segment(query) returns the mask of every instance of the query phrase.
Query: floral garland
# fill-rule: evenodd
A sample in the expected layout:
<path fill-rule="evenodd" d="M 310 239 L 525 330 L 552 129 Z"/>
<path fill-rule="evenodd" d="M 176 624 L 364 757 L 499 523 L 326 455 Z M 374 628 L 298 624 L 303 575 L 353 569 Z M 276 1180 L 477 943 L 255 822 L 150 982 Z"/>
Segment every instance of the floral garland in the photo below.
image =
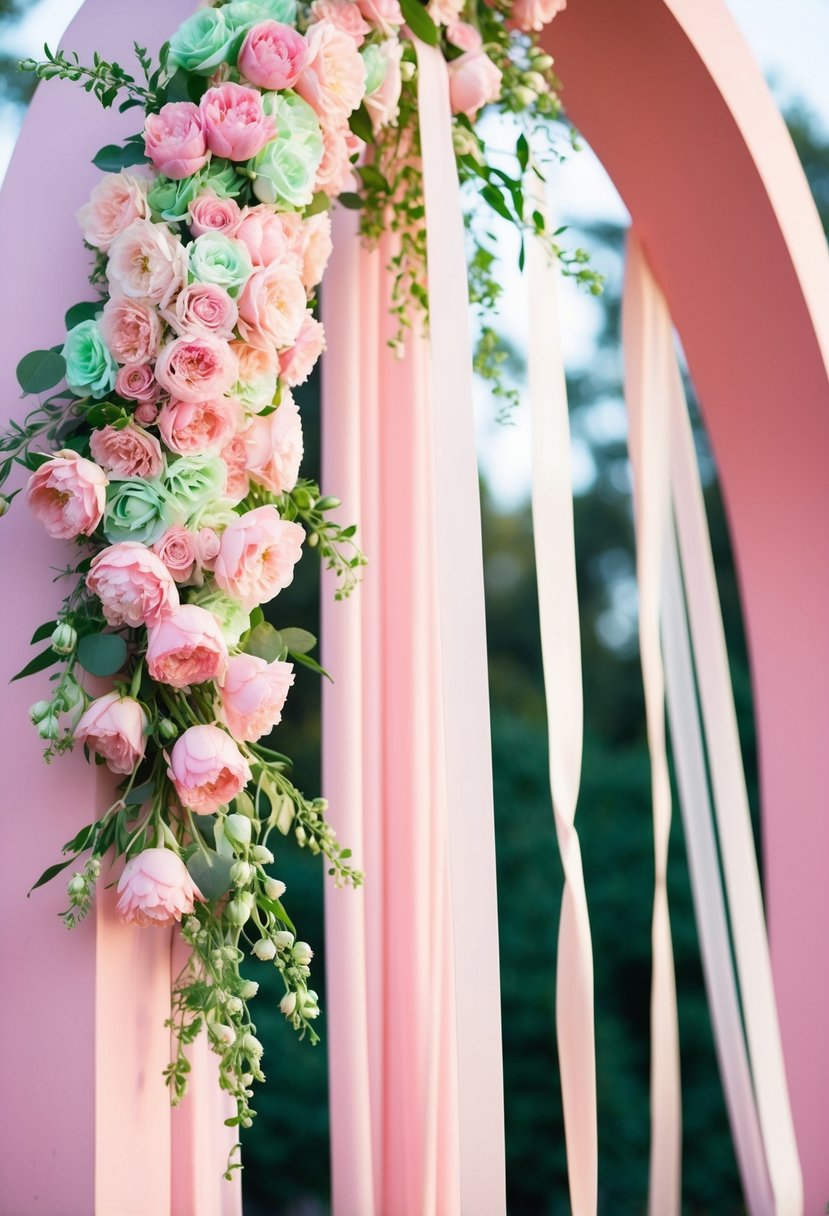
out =
<path fill-rule="evenodd" d="M 305 382 L 325 345 L 315 295 L 331 250 L 329 204 L 359 206 L 364 238 L 375 241 L 388 223 L 398 237 L 393 307 L 402 338 L 414 305 L 425 309 L 425 240 L 418 160 L 414 36 L 442 48 L 448 62 L 459 169 L 495 211 L 547 240 L 568 271 L 597 288 L 582 254 L 561 251 L 537 212 L 526 221 L 522 186 L 534 123 L 560 115 L 551 59 L 536 47 L 536 35 L 565 0 L 429 0 L 232 0 L 194 13 L 161 50 L 158 65 L 136 44 L 141 81 L 96 54 L 91 68 L 63 52 L 21 65 L 41 77 L 77 80 L 106 106 L 144 109 L 144 130 L 94 157 L 105 174 L 77 216 L 93 261 L 94 298 L 68 310 L 64 345 L 30 353 L 18 365 L 20 387 L 40 399 L 27 418 L 0 438 L 0 486 L 18 462 L 30 469 L 25 501 L 52 537 L 77 547 L 64 572 L 71 587 L 56 618 L 37 629 L 32 641 L 49 643 L 15 678 L 57 666 L 50 695 L 30 709 L 48 760 L 76 744 L 122 779 L 114 804 L 64 846 L 68 858 L 44 872 L 36 887 L 89 854 L 68 882 L 68 927 L 88 914 L 104 857 L 123 862 L 117 884 L 117 911 L 136 925 L 180 924 L 191 958 L 174 986 L 170 1024 L 179 1047 L 165 1074 L 175 1103 L 187 1090 L 187 1046 L 204 1027 L 221 1061 L 221 1085 L 237 1102 L 230 1125 L 251 1126 L 253 1082 L 262 1079 L 262 1051 L 249 1010 L 258 985 L 239 972 L 246 952 L 279 968 L 285 989 L 280 1008 L 298 1032 L 316 1042 L 317 995 L 309 986 L 312 949 L 298 937 L 283 901 L 285 885 L 270 872 L 274 831 L 325 857 L 336 884 L 358 886 L 362 878 L 325 819 L 326 801 L 306 798 L 290 781 L 290 760 L 261 742 L 279 723 L 298 663 L 325 674 L 310 654 L 316 640 L 305 629 L 269 625 L 261 608 L 290 583 L 305 541 L 338 577 L 338 598 L 352 591 L 364 561 L 349 528 L 328 518 L 340 503 L 298 475 L 303 452 L 301 421 L 291 390 Z M 492 165 L 472 122 L 488 103 L 521 117 L 515 176 Z M 472 233 L 472 300 L 491 309 L 498 298 L 491 244 Z M 477 369 L 499 386 L 498 336 L 483 328 Z M 84 686 L 85 674 L 111 679 L 111 691 L 95 697 Z"/>

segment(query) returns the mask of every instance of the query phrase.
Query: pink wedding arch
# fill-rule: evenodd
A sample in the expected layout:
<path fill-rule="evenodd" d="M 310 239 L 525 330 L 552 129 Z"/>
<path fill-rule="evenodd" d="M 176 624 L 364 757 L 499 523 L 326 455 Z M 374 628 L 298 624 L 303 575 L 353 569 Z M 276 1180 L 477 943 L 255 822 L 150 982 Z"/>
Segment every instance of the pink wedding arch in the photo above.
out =
<path fill-rule="evenodd" d="M 821 1138 L 829 1120 L 829 986 L 821 950 L 829 908 L 822 861 L 828 853 L 829 727 L 829 556 L 823 522 L 829 502 L 829 259 L 810 196 L 782 122 L 722 0 L 573 0 L 548 33 L 570 113 L 608 169 L 633 217 L 625 337 L 638 502 L 666 483 L 644 437 L 662 399 L 679 400 L 668 351 L 674 318 L 704 410 L 729 507 L 751 651 L 760 742 L 766 906 L 785 1072 L 774 1070 L 777 1024 L 754 922 L 731 904 L 736 949 L 753 939 L 755 961 L 741 971 L 748 1032 L 751 1065 L 745 1110 L 729 1103 L 751 1212 L 816 1212 L 829 1196 L 829 1168 Z M 479 528 L 470 417 L 450 406 L 469 389 L 437 324 L 431 350 L 416 342 L 402 364 L 386 351 L 385 258 L 359 248 L 350 216 L 339 214 L 324 307 L 341 310 L 324 371 L 324 461 L 373 558 L 370 573 L 354 600 L 324 608 L 324 653 L 341 677 L 326 699 L 326 790 L 340 830 L 376 880 L 355 896 L 327 895 L 334 1209 L 339 1216 L 395 1216 L 414 1213 L 493 1215 L 504 1211 L 496 920 L 479 540 L 453 570 L 453 552 Z M 96 1211 L 109 1216 L 233 1216 L 241 1210 L 239 1186 L 219 1180 L 228 1140 L 210 1052 L 196 1045 L 192 1092 L 174 1113 L 160 1078 L 170 1048 L 163 1026 L 178 946 L 168 930 L 137 933 L 115 921 L 110 891 L 79 932 L 58 938 L 59 891 L 48 887 L 24 908 L 26 887 L 66 838 L 65 807 L 103 801 L 102 774 L 77 759 L 45 769 L 26 717 L 31 691 L 18 683 L 7 690 L 2 741 L 7 808 L 20 849 L 1 892 L 4 959 L 16 985 L 2 1007 L 9 1111 L 3 1145 L 2 1210 L 21 1214 Z M 36 93 L 1 196 L 6 278 L 16 295 L 0 337 L 4 420 L 18 414 L 15 362 L 62 318 L 84 279 L 86 260 L 67 215 L 87 197 L 96 172 L 76 151 L 112 141 L 118 119 L 71 86 L 57 82 Z M 573 1211 L 579 1216 L 595 1211 L 596 1146 L 591 1013 L 558 996 Z M 11 676 L 51 593 L 49 540 L 22 511 L 4 542 L 2 683 Z M 655 938 L 655 1110 L 651 1211 L 660 1216 L 679 1210 L 674 1135 L 669 939 Z M 551 751 L 575 762 L 570 789 L 553 773 L 553 798 L 568 878 L 559 960 L 585 1002 L 591 995 L 589 940 L 573 818 L 580 740 L 552 738 L 563 704 L 551 701 Z M 683 480 L 683 425 L 651 428 L 664 437 L 704 718 L 719 653 L 706 642 L 705 562 L 694 564 L 693 478 Z M 149 0 L 137 7 L 87 0 L 65 38 L 70 47 L 127 57 L 133 38 L 154 46 L 191 11 L 193 0 Z M 662 633 L 671 729 L 680 721 L 684 607 Z M 434 224 L 430 236 L 431 265 L 441 267 L 446 333 L 458 283 L 451 226 Z M 436 539 L 434 489 L 444 460 L 457 457 L 458 519 Z M 432 135 L 425 168 L 426 203 L 446 197 L 446 148 Z M 442 96 L 438 66 L 423 49 L 421 108 L 438 131 Z M 536 429 L 536 444 L 566 433 L 566 399 L 555 376 L 539 371 L 531 396 L 555 398 L 565 431 Z M 728 712 L 706 722 L 715 786 L 718 738 L 729 732 Z M 551 501 L 538 493 L 537 531 L 567 545 L 567 520 L 554 535 L 538 527 Z M 533 284 L 544 293 L 556 285 L 538 265 Z M 723 782 L 724 801 L 741 801 L 739 782 Z M 797 1144 L 788 1144 L 786 1077 Z M 784 1095 L 777 1124 L 767 1114 L 773 1095 Z M 461 864 L 458 840 L 478 839 Z M 758 1042 L 768 1044 L 771 1065 L 756 1058 Z"/>

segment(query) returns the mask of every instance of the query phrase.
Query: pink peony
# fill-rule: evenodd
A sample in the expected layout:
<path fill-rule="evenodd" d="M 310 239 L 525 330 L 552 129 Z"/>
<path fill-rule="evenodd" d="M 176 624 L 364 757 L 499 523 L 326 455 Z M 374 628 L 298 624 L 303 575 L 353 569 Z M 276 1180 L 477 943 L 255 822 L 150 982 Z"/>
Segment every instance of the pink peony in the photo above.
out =
<path fill-rule="evenodd" d="M 294 89 L 314 110 L 321 119 L 332 125 L 344 122 L 362 101 L 365 87 L 365 72 L 362 59 L 352 38 L 328 20 L 313 24 L 307 31 L 308 58 Z"/>
<path fill-rule="evenodd" d="M 212 570 L 220 549 L 220 536 L 215 530 L 209 527 L 202 527 L 196 537 L 198 560 L 203 568 Z"/>
<path fill-rule="evenodd" d="M 296 484 L 303 453 L 303 439 L 299 410 L 290 393 L 286 392 L 278 409 L 269 415 L 253 417 L 243 432 L 247 453 L 247 471 L 250 479 L 277 495 L 292 490 Z"/>
<path fill-rule="evenodd" d="M 470 50 L 448 64 L 451 109 L 453 113 L 466 115 L 470 120 L 474 120 L 479 110 L 485 105 L 498 99 L 501 92 L 502 72 L 482 50 Z"/>
<path fill-rule="evenodd" d="M 156 309 L 126 296 L 109 299 L 104 307 L 100 322 L 100 328 L 103 339 L 117 362 L 121 364 L 141 364 L 149 362 L 155 357 L 160 343 L 161 326 Z"/>
<path fill-rule="evenodd" d="M 291 213 L 276 213 L 269 205 L 262 204 L 243 209 L 235 238 L 245 244 L 254 267 L 267 266 L 274 262 L 297 257 L 294 249 L 297 233 L 301 230 L 302 222 L 299 216 Z"/>
<path fill-rule="evenodd" d="M 197 725 L 189 728 L 179 737 L 172 749 L 168 774 L 182 803 L 199 814 L 212 814 L 242 791 L 251 778 L 250 767 L 233 740 L 225 731 L 214 725 Z"/>
<path fill-rule="evenodd" d="M 143 926 L 168 925 L 180 921 L 182 916 L 193 913 L 195 899 L 203 900 L 203 896 L 192 880 L 181 858 L 170 849 L 158 847 L 144 850 L 127 861 L 117 886 L 117 910 L 122 920 Z"/>
<path fill-rule="evenodd" d="M 201 98 L 200 109 L 208 146 L 214 155 L 238 162 L 248 160 L 257 154 L 276 134 L 273 119 L 264 112 L 261 94 L 256 90 L 228 81 L 208 89 Z"/>
<path fill-rule="evenodd" d="M 176 583 L 186 583 L 193 574 L 197 559 L 197 550 L 196 537 L 184 527 L 178 525 L 169 528 L 152 547 L 154 552 L 161 560 Z"/>
<path fill-rule="evenodd" d="M 463 0 L 430 0 L 427 10 L 432 19 L 436 24 L 449 26 L 458 20 L 463 7 Z"/>
<path fill-rule="evenodd" d="M 269 601 L 292 582 L 294 565 L 300 558 L 304 532 L 299 524 L 281 519 L 275 506 L 263 506 L 246 513 L 227 526 L 222 535 L 220 551 L 215 564 L 214 574 L 217 585 L 249 609 Z"/>
<path fill-rule="evenodd" d="M 114 239 L 136 219 L 149 219 L 150 213 L 147 197 L 148 184 L 125 169 L 117 173 L 107 173 L 93 189 L 89 201 L 76 214 L 86 243 L 102 251 L 107 251 Z"/>
<path fill-rule="evenodd" d="M 116 690 L 93 701 L 83 714 L 73 733 L 75 740 L 84 744 L 94 753 L 104 757 L 110 770 L 119 774 L 131 774 L 144 756 L 149 721 L 144 710 L 137 700 L 132 697 L 123 697 Z"/>
<path fill-rule="evenodd" d="M 269 266 L 255 270 L 248 280 L 239 301 L 239 331 L 243 339 L 252 346 L 265 350 L 285 348 L 294 344 L 302 324 L 306 306 L 306 295 L 298 270 L 289 264 L 274 263 Z"/>
<path fill-rule="evenodd" d="M 365 36 L 371 32 L 371 27 L 364 19 L 360 11 L 359 5 L 352 0 L 313 0 L 311 7 L 311 17 L 313 22 L 326 20 L 350 36 L 358 47 L 363 43 Z"/>
<path fill-rule="evenodd" d="M 227 648 L 217 620 L 207 610 L 196 605 L 186 604 L 148 630 L 147 666 L 151 679 L 176 688 L 184 688 L 210 680 L 223 678 L 227 663 Z"/>
<path fill-rule="evenodd" d="M 402 46 L 397 38 L 385 40 L 378 48 L 385 65 L 385 74 L 381 85 L 370 95 L 365 97 L 365 105 L 371 119 L 373 131 L 377 132 L 397 119 L 402 86 L 401 66 Z"/>
<path fill-rule="evenodd" d="M 264 90 L 280 90 L 293 88 L 308 57 L 308 47 L 304 38 L 291 27 L 272 20 L 266 20 L 252 27 L 245 38 L 238 59 L 238 67 L 243 76 L 253 84 Z"/>
<path fill-rule="evenodd" d="M 156 169 L 170 179 L 179 180 L 192 176 L 207 163 L 208 157 L 202 114 L 198 106 L 191 102 L 182 101 L 165 104 L 158 113 L 148 115 L 145 121 L 144 138 L 146 153 Z"/>
<path fill-rule="evenodd" d="M 194 236 L 198 236 L 208 232 L 216 232 L 231 236 L 235 233 L 241 214 L 238 204 L 231 198 L 220 198 L 212 191 L 208 190 L 195 198 L 188 207 L 190 218 L 189 226 Z"/>
<path fill-rule="evenodd" d="M 151 425 L 156 422 L 158 414 L 158 406 L 153 402 L 148 401 L 140 403 L 135 410 L 134 415 L 135 420 L 143 426 Z"/>
<path fill-rule="evenodd" d="M 333 248 L 330 213 L 324 211 L 307 219 L 303 224 L 302 235 L 302 281 L 307 290 L 314 288 L 321 281 Z"/>
<path fill-rule="evenodd" d="M 158 428 L 166 446 L 178 454 L 210 451 L 222 448 L 235 432 L 241 419 L 241 407 L 230 398 L 218 398 L 210 401 L 190 402 L 171 399 L 162 407 L 158 417 Z"/>
<path fill-rule="evenodd" d="M 514 0 L 511 16 L 517 27 L 524 32 L 541 32 L 545 25 L 549 24 L 557 14 L 566 8 L 566 0 Z"/>
<path fill-rule="evenodd" d="M 127 541 L 109 546 L 94 557 L 86 581 L 87 589 L 101 600 L 106 621 L 112 626 L 126 625 L 135 628 L 141 625 L 154 626 L 179 608 L 179 594 L 168 569 L 155 553 L 139 542 Z"/>
<path fill-rule="evenodd" d="M 111 481 L 136 478 L 153 479 L 159 477 L 163 468 L 163 457 L 158 439 L 140 428 L 130 425 L 119 429 L 109 425 L 92 433 L 90 439 L 91 455 L 97 463 L 108 471 Z"/>
<path fill-rule="evenodd" d="M 291 387 L 305 383 L 325 347 L 325 332 L 322 323 L 308 310 L 294 346 L 283 352 L 280 357 L 280 372 L 284 383 Z"/>
<path fill-rule="evenodd" d="M 247 469 L 248 450 L 243 435 L 234 435 L 221 451 L 220 455 L 227 468 L 227 476 L 225 488 L 225 498 L 235 505 L 243 500 L 248 494 L 250 487 L 250 481 Z"/>
<path fill-rule="evenodd" d="M 118 372 L 115 384 L 115 391 L 124 398 L 138 401 L 144 404 L 154 403 L 160 392 L 152 368 L 147 364 L 125 364 Z M 137 420 L 147 422 L 146 416 Z"/>
<path fill-rule="evenodd" d="M 267 662 L 263 659 L 249 654 L 238 654 L 229 660 L 227 672 L 221 687 L 222 714 L 227 727 L 237 740 L 254 741 L 267 734 L 279 723 L 288 692 L 294 681 L 293 664 L 279 661 Z"/>
<path fill-rule="evenodd" d="M 238 360 L 229 345 L 224 341 L 210 335 L 198 335 L 175 339 L 163 348 L 156 363 L 155 373 L 158 383 L 176 399 L 193 402 L 205 401 L 220 397 L 231 388 L 238 376 Z"/>
<path fill-rule="evenodd" d="M 352 159 L 352 155 L 362 144 L 345 122 L 337 124 L 321 124 L 323 140 L 323 156 L 317 171 L 315 182 L 315 188 L 324 192 L 333 198 L 355 186 Z"/>
<path fill-rule="evenodd" d="M 446 36 L 449 43 L 463 51 L 470 51 L 479 50 L 482 46 L 482 37 L 478 30 L 468 23 L 457 20 L 447 26 Z"/>
<path fill-rule="evenodd" d="M 174 236 L 166 226 L 140 218 L 118 235 L 110 246 L 107 273 L 111 294 L 115 296 L 124 295 L 165 307 L 186 282 L 187 272 L 187 256 L 179 238 Z"/>
<path fill-rule="evenodd" d="M 59 539 L 72 539 L 80 535 L 91 535 L 101 521 L 105 506 L 105 491 L 108 480 L 103 470 L 96 464 L 69 450 L 47 459 L 31 476 L 26 489 L 26 502 L 34 516 L 43 524 L 50 536 Z"/>
<path fill-rule="evenodd" d="M 230 341 L 238 319 L 238 311 L 236 303 L 224 288 L 216 284 L 194 282 L 182 290 L 176 298 L 174 307 L 164 310 L 163 317 L 179 336 L 209 335 Z"/>
<path fill-rule="evenodd" d="M 391 34 L 394 28 L 403 25 L 404 20 L 399 0 L 358 0 L 358 6 L 362 14 L 371 25 L 387 35 Z"/>

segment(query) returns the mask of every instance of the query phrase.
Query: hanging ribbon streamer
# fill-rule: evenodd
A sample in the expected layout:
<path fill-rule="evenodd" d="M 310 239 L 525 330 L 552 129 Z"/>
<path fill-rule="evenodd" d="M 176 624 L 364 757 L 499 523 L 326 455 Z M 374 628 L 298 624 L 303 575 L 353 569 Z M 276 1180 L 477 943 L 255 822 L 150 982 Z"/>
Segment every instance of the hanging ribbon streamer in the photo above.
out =
<path fill-rule="evenodd" d="M 659 332 L 661 319 L 650 280 L 639 271 L 641 253 L 637 238 L 630 236 L 623 313 L 626 395 L 629 418 L 629 452 L 634 480 L 634 511 L 637 577 L 639 590 L 639 635 L 649 749 L 651 759 L 654 832 L 655 887 L 652 929 L 653 973 L 651 1003 L 651 1145 L 649 1207 L 650 1216 L 679 1216 L 681 1183 L 681 1114 L 679 1048 L 675 979 L 666 883 L 671 813 L 671 797 L 665 733 L 665 692 L 660 637 L 660 614 L 664 556 L 670 520 L 668 468 L 669 432 L 665 398 L 669 364 Z"/>
<path fill-rule="evenodd" d="M 481 526 L 472 393 L 472 370 L 464 232 L 451 128 L 447 68 L 439 50 L 418 42 L 418 94 L 427 237 L 428 281 L 433 388 L 433 432 L 436 486 L 442 505 L 436 536 L 439 607 L 438 641 L 441 652 L 451 905 L 455 967 L 460 1171 L 460 1209 L 464 1216 L 500 1216 L 505 1210 L 503 1111 L 497 905 Z"/>
<path fill-rule="evenodd" d="M 548 724 L 550 783 L 555 824 L 565 877 L 557 954 L 557 1032 L 571 1204 L 573 1216 L 590 1216 L 596 1212 L 598 1163 L 592 946 L 579 840 L 574 824 L 581 774 L 583 737 L 583 708 L 580 639 L 570 462 L 571 456 L 567 394 L 559 330 L 557 292 L 558 268 L 540 241 L 531 237 L 527 245 L 527 270 L 529 297 L 529 393 L 532 421 L 532 501 L 539 612 Z M 532 206 L 544 210 L 540 183 Z"/>

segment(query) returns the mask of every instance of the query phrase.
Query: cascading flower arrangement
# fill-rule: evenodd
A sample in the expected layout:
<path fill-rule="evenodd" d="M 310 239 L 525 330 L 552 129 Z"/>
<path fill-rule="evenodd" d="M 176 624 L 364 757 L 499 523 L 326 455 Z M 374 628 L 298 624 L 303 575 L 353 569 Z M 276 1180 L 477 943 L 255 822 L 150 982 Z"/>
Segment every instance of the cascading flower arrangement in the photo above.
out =
<path fill-rule="evenodd" d="M 494 210 L 547 240 L 567 271 L 596 286 L 583 254 L 561 251 L 536 211 L 527 221 L 522 190 L 533 125 L 560 114 L 551 60 L 536 47 L 536 35 L 564 0 L 429 0 L 232 0 L 196 11 L 161 50 L 158 65 L 136 44 L 140 80 L 97 55 L 89 68 L 63 52 L 21 65 L 41 77 L 77 80 L 106 106 L 144 109 L 144 130 L 93 158 L 105 174 L 77 216 L 91 256 L 94 297 L 69 309 L 63 345 L 26 355 L 17 368 L 22 390 L 39 396 L 38 406 L 0 439 L 0 485 L 18 462 L 31 471 L 24 499 L 53 538 L 76 546 L 64 572 L 71 586 L 56 619 L 38 628 L 32 641 L 49 643 L 18 676 L 56 667 L 50 695 L 30 710 L 48 759 L 76 744 L 119 777 L 118 797 L 99 819 L 81 828 L 36 886 L 89 855 L 69 880 L 65 923 L 72 927 L 89 911 L 103 862 L 119 867 L 116 908 L 124 919 L 146 927 L 179 922 L 191 959 L 174 986 L 171 1025 L 179 1047 L 165 1074 L 175 1103 L 187 1089 L 187 1045 L 205 1028 L 221 1061 L 220 1082 L 237 1102 L 231 1125 L 250 1126 L 253 1080 L 262 1080 L 261 1048 L 249 1010 L 258 985 L 239 972 L 246 952 L 277 967 L 285 986 L 280 1008 L 296 1029 L 316 1041 L 317 996 L 309 986 L 312 949 L 298 937 L 284 904 L 285 885 L 271 872 L 273 832 L 325 856 L 335 883 L 358 885 L 362 879 L 326 821 L 324 799 L 306 799 L 290 779 L 290 760 L 262 742 L 279 723 L 299 663 L 322 672 L 310 653 L 316 641 L 304 628 L 266 622 L 262 608 L 290 584 L 305 541 L 338 577 L 337 597 L 352 591 L 364 561 L 348 528 L 328 518 L 339 502 L 299 475 L 303 449 L 301 419 L 291 390 L 305 382 L 326 344 L 315 298 L 331 249 L 330 203 L 360 207 L 363 236 L 375 240 L 387 224 L 397 233 L 395 312 L 404 331 L 414 307 L 425 308 L 425 239 L 419 175 L 414 36 L 442 48 L 448 62 L 459 169 Z M 521 117 L 515 176 L 492 165 L 472 122 L 488 103 Z M 472 299 L 492 306 L 497 298 L 490 246 L 472 233 Z M 478 369 L 498 382 L 498 341 L 482 330 Z M 93 696 L 87 676 L 109 679 L 109 692 Z"/>

